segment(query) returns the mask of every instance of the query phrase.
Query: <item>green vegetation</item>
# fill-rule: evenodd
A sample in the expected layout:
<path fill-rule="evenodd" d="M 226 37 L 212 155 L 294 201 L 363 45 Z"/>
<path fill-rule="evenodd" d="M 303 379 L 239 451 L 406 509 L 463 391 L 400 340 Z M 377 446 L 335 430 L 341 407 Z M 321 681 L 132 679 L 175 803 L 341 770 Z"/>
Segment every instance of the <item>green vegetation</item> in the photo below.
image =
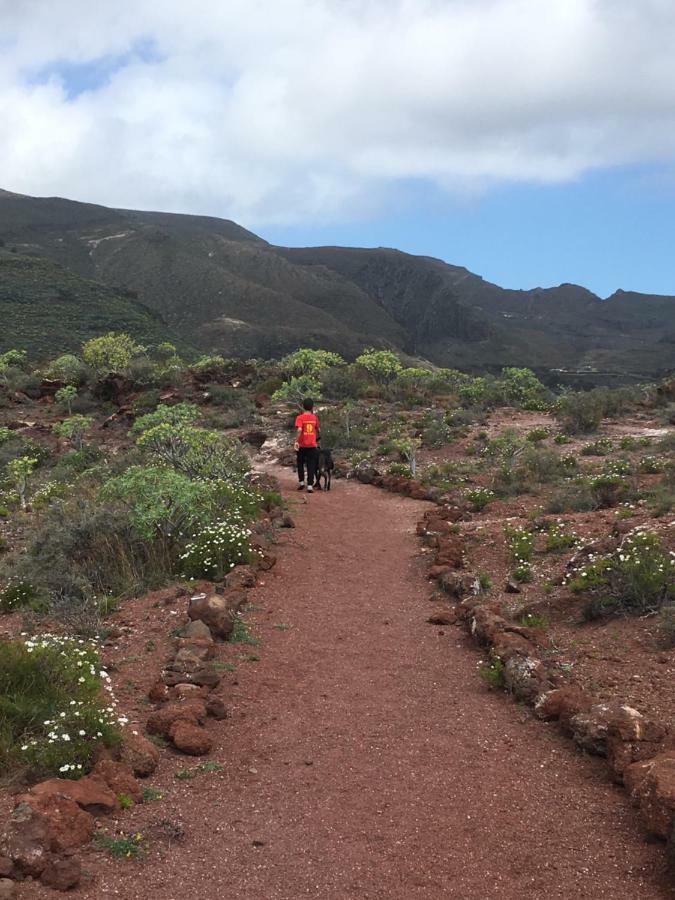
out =
<path fill-rule="evenodd" d="M 40 775 L 53 775 L 76 778 L 88 771 L 97 743 L 112 745 L 118 740 L 118 727 L 126 721 L 114 712 L 114 698 L 106 697 L 103 688 L 110 680 L 103 669 L 97 647 L 83 641 L 48 634 L 32 639 L 0 642 L 0 681 L 3 687 L 0 696 L 0 767 L 5 771 L 28 769 Z"/>
<path fill-rule="evenodd" d="M 94 838 L 94 843 L 97 848 L 103 850 L 116 859 L 131 859 L 136 860 L 146 855 L 148 848 L 146 843 L 141 833 L 136 833 L 132 835 L 127 835 L 123 833 L 117 836 L 111 836 L 99 831 Z"/>

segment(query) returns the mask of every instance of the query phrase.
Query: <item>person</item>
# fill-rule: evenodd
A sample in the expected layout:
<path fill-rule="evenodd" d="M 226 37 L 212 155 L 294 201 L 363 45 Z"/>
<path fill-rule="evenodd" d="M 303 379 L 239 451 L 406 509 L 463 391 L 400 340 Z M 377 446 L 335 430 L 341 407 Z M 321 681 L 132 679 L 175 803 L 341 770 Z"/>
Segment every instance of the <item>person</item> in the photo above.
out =
<path fill-rule="evenodd" d="M 304 398 L 303 405 L 304 412 L 296 417 L 295 423 L 296 431 L 296 440 L 294 446 L 297 453 L 297 467 L 299 483 L 298 490 L 306 489 L 307 493 L 312 493 L 317 470 L 318 456 L 318 442 L 320 438 L 320 425 L 319 420 L 313 411 L 314 405 L 312 398 Z M 307 479 L 305 482 L 305 468 L 307 473 Z"/>

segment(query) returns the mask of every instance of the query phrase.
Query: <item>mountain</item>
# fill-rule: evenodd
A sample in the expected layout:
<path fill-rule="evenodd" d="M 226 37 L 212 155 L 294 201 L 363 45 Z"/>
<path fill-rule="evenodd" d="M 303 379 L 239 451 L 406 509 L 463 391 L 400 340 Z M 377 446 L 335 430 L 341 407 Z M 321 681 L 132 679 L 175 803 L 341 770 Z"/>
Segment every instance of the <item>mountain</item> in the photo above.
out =
<path fill-rule="evenodd" d="M 394 250 L 332 247 L 277 248 L 231 221 L 210 217 L 114 209 L 56 198 L 34 198 L 0 191 L 0 239 L 7 249 L 25 258 L 50 260 L 66 271 L 108 287 L 119 300 L 137 298 L 136 310 L 145 309 L 159 327 L 173 330 L 202 350 L 246 357 L 279 355 L 302 345 L 321 346 L 353 357 L 366 345 L 387 346 L 446 365 L 477 370 L 495 370 L 505 365 L 528 365 L 550 380 L 562 380 L 561 370 L 571 370 L 591 381 L 655 378 L 673 367 L 675 356 L 675 298 L 620 292 L 605 300 L 576 285 L 525 291 L 506 290 L 488 282 L 464 268 Z M 36 293 L 34 303 L 39 314 L 45 299 Z M 14 328 L 15 342 L 20 340 L 21 327 Z"/>

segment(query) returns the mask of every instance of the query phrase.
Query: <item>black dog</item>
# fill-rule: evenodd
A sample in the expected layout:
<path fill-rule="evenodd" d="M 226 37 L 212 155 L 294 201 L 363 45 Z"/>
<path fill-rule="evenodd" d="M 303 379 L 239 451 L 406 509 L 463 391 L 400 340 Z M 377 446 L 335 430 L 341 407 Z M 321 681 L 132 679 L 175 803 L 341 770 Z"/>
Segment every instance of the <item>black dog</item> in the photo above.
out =
<path fill-rule="evenodd" d="M 318 490 L 322 490 L 321 483 L 322 477 L 324 481 L 324 490 L 330 491 L 331 487 L 332 475 L 334 468 L 334 462 L 331 450 L 319 448 L 318 455 L 316 479 L 315 480 L 315 486 Z"/>

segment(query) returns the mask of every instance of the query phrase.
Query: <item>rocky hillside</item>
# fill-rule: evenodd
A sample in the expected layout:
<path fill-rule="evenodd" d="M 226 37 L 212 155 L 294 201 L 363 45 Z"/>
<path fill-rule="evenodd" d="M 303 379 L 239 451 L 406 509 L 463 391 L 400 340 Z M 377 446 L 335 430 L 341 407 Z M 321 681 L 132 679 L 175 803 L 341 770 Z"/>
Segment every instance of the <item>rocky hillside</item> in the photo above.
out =
<path fill-rule="evenodd" d="M 203 349 L 241 357 L 279 355 L 302 345 L 321 346 L 353 357 L 367 344 L 392 347 L 446 366 L 494 370 L 506 365 L 528 365 L 549 381 L 577 379 L 609 383 L 658 377 L 672 368 L 675 357 L 675 298 L 620 292 L 605 300 L 576 285 L 526 291 L 503 290 L 460 267 L 387 249 L 315 248 L 294 249 L 274 247 L 232 222 L 216 218 L 112 209 L 55 198 L 33 198 L 0 191 L 0 239 L 8 250 L 23 256 L 47 257 L 79 275 L 128 292 L 192 344 Z M 37 291 L 33 302 L 39 316 L 43 301 Z M 14 339 L 30 344 L 19 328 Z M 112 320 L 101 328 L 117 327 Z"/>

